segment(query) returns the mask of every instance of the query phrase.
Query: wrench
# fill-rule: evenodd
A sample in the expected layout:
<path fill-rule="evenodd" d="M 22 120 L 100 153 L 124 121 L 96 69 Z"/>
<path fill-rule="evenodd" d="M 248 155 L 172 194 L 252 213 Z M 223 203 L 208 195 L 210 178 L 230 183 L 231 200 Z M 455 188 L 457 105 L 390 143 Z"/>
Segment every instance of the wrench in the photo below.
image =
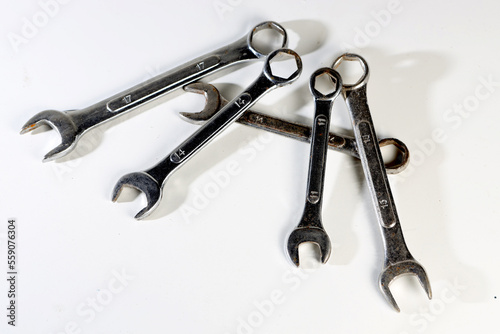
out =
<path fill-rule="evenodd" d="M 241 38 L 235 42 L 191 61 L 133 87 L 123 92 L 83 109 L 66 111 L 46 110 L 35 115 L 22 126 L 21 134 L 31 131 L 44 124 L 48 125 L 59 133 L 62 139 L 60 144 L 44 156 L 43 162 L 48 161 L 65 156 L 75 148 L 76 144 L 83 134 L 95 127 L 119 116 L 180 87 L 197 80 L 213 72 L 224 68 L 232 64 L 250 60 L 260 59 L 266 56 L 254 46 L 254 37 L 257 32 L 267 29 L 275 30 L 282 35 L 282 48 L 287 46 L 287 35 L 285 29 L 277 23 L 268 20 L 254 27 L 247 36 Z"/>
<path fill-rule="evenodd" d="M 302 63 L 300 57 L 294 51 L 287 49 L 280 49 L 270 53 L 265 62 L 264 68 L 260 76 L 241 94 L 229 103 L 185 141 L 155 166 L 145 171 L 127 174 L 120 179 L 113 190 L 112 200 L 116 201 L 123 187 L 128 186 L 139 190 L 145 193 L 147 200 L 147 205 L 134 218 L 139 219 L 147 217 L 158 205 L 162 196 L 164 183 L 170 175 L 226 128 L 263 96 L 267 92 L 275 88 L 290 84 L 298 78 L 302 70 Z M 295 61 L 296 70 L 286 78 L 273 74 L 271 62 L 276 59 L 292 56 Z"/>
<path fill-rule="evenodd" d="M 382 160 L 381 153 L 376 141 L 376 136 L 374 127 L 367 101 L 366 88 L 369 76 L 369 70 L 367 62 L 357 54 L 343 54 L 333 63 L 332 68 L 337 69 L 343 61 L 358 61 L 363 71 L 363 75 L 354 85 L 343 85 L 343 93 L 352 121 L 356 140 L 363 168 L 384 241 L 385 255 L 384 266 L 379 278 L 380 288 L 386 299 L 396 311 L 400 310 L 389 288 L 393 280 L 402 275 L 415 274 L 430 300 L 432 296 L 431 287 L 426 273 L 422 265 L 413 258 L 405 242 L 390 187 Z"/>
<path fill-rule="evenodd" d="M 270 116 L 249 110 L 247 110 L 241 117 L 237 119 L 237 122 L 256 128 L 265 130 L 304 142 L 310 143 L 312 129 L 307 126 L 290 122 Z M 184 87 L 185 91 L 204 94 L 206 101 L 205 108 L 201 111 L 196 113 L 186 112 L 180 112 L 181 118 L 193 124 L 202 124 L 213 116 L 221 107 L 225 106 L 228 102 L 220 93 L 215 86 L 207 83 L 195 82 Z M 384 163 L 388 174 L 396 174 L 403 171 L 407 166 L 409 162 L 409 151 L 406 145 L 400 140 L 393 138 L 384 138 L 379 141 L 380 147 L 394 145 L 398 152 L 396 160 Z M 358 149 L 354 137 L 343 136 L 330 132 L 328 140 L 328 148 L 337 151 L 348 154 L 359 159 Z"/>
<path fill-rule="evenodd" d="M 331 243 L 327 234 L 322 225 L 321 218 L 321 212 L 328 143 L 328 139 L 331 109 L 336 98 L 339 94 L 342 88 L 342 80 L 338 72 L 330 68 L 321 68 L 313 73 L 310 80 L 310 88 L 315 101 L 315 112 L 311 140 L 311 150 L 309 164 L 308 180 L 306 200 L 304 211 L 300 222 L 290 235 L 288 240 L 287 247 L 289 255 L 295 265 L 299 266 L 299 256 L 298 249 L 300 244 L 304 242 L 311 242 L 317 244 L 320 249 L 322 263 L 326 263 L 330 255 L 331 249 Z M 333 87 L 328 94 L 323 94 L 315 88 L 317 78 L 323 75 L 328 75 L 331 80 Z"/>

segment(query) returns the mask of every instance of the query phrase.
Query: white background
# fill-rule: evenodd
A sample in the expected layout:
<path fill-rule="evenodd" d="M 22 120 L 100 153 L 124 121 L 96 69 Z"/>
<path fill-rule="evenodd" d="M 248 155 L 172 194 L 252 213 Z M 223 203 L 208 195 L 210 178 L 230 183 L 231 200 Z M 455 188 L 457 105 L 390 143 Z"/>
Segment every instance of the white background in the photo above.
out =
<path fill-rule="evenodd" d="M 45 9 L 35 0 L 2 1 L 0 20 L 0 80 L 2 94 L 0 132 L 0 267 L 5 274 L 7 220 L 14 217 L 18 223 L 18 327 L 6 325 L 7 283 L 0 274 L 0 333 L 382 333 L 447 333 L 496 332 L 500 306 L 499 225 L 498 131 L 500 92 L 499 5 L 494 1 L 401 1 L 395 5 L 390 1 L 253 1 L 237 0 L 195 1 L 72 1 Z M 414 277 L 399 278 L 391 287 L 402 313 L 393 312 L 379 291 L 377 279 L 382 267 L 383 247 L 359 161 L 331 151 L 328 158 L 323 215 L 324 225 L 333 242 L 332 256 L 326 265 L 317 264 L 313 247 L 301 247 L 302 271 L 295 270 L 284 249 L 286 239 L 299 220 L 304 202 L 309 145 L 235 124 L 191 160 L 168 181 L 160 207 L 144 222 L 132 218 L 146 204 L 143 196 L 128 190 L 120 203 L 111 203 L 111 190 L 121 175 L 153 166 L 198 127 L 178 118 L 179 111 L 197 111 L 203 107 L 203 97 L 179 91 L 86 134 L 71 155 L 56 162 L 41 163 L 43 155 L 60 142 L 56 131 L 39 131 L 35 134 L 18 135 L 23 124 L 38 111 L 83 108 L 245 35 L 256 23 L 272 19 L 286 26 L 292 47 L 303 56 L 304 71 L 297 83 L 268 94 L 253 109 L 309 124 L 315 107 L 308 89 L 309 75 L 317 68 L 330 65 L 346 49 L 363 55 L 372 69 L 367 95 L 379 137 L 397 137 L 409 146 L 413 159 L 409 168 L 398 176 L 389 176 L 408 247 L 427 270 L 435 297 L 430 302 Z M 259 61 L 249 66 L 237 66 L 209 80 L 231 97 L 254 80 L 263 66 Z M 350 124 L 344 102 L 339 98 L 333 110 L 332 131 L 350 134 Z M 236 165 L 236 172 L 217 186 L 213 179 Z M 26 36 L 26 22 L 39 24 Z M 96 312 L 87 303 L 97 300 Z M 12 43 L 13 38 L 24 38 L 21 44 Z"/>

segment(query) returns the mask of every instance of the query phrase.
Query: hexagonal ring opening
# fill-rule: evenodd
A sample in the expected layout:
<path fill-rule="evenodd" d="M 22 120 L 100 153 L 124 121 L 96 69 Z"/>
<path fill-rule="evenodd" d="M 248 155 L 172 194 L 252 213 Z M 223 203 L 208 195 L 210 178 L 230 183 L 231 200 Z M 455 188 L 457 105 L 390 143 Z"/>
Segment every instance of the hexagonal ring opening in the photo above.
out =
<path fill-rule="evenodd" d="M 310 88 L 311 92 L 316 99 L 326 100 L 330 100 L 335 98 L 340 92 L 342 88 L 342 79 L 339 73 L 333 69 L 325 67 L 317 70 L 311 75 L 310 82 Z"/>
<path fill-rule="evenodd" d="M 369 76 L 369 68 L 367 63 L 365 59 L 358 55 L 354 54 L 346 53 L 337 58 L 331 67 L 342 73 L 340 69 L 342 63 L 346 61 L 357 61 L 361 69 L 361 77 L 353 84 L 346 83 L 345 79 L 343 84 L 344 90 L 352 90 L 360 88 L 362 86 L 367 84 Z"/>
<path fill-rule="evenodd" d="M 279 86 L 290 83 L 297 79 L 300 75 L 302 70 L 302 62 L 300 56 L 295 51 L 288 49 L 280 49 L 273 52 L 268 57 L 264 69 L 265 75 L 275 84 Z"/>
<path fill-rule="evenodd" d="M 271 21 L 267 21 L 262 23 L 261 23 L 254 27 L 248 36 L 247 42 L 250 49 L 258 57 L 265 57 L 273 51 L 280 48 L 285 48 L 288 43 L 288 39 L 286 31 L 282 26 L 275 22 Z M 257 39 L 257 41 L 255 37 L 257 35 L 262 35 L 261 38 Z M 277 42 L 278 38 L 282 38 L 280 42 Z"/>

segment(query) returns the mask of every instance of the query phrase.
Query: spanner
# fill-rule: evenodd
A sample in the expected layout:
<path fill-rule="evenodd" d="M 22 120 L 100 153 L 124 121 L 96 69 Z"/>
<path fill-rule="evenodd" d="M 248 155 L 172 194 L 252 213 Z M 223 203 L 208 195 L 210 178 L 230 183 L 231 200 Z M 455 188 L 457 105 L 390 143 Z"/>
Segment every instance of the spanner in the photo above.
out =
<path fill-rule="evenodd" d="M 305 142 L 310 143 L 312 130 L 309 126 L 299 124 L 290 122 L 271 116 L 249 110 L 247 110 L 236 122 L 256 128 L 261 129 Z M 183 87 L 185 91 L 192 92 L 204 95 L 206 100 L 205 106 L 203 110 L 195 113 L 189 112 L 181 112 L 180 117 L 193 124 L 202 124 L 211 118 L 221 107 L 225 106 L 228 102 L 213 85 L 201 82 L 196 82 Z M 409 151 L 406 145 L 401 141 L 395 138 L 386 138 L 379 140 L 379 147 L 394 145 L 397 151 L 396 159 L 385 163 L 386 170 L 388 174 L 396 174 L 402 172 L 407 166 L 409 162 Z M 328 136 L 328 148 L 334 150 L 350 155 L 359 159 L 358 149 L 354 138 L 340 135 L 330 132 Z"/>
<path fill-rule="evenodd" d="M 256 25 L 247 36 L 241 38 L 233 43 L 209 53 L 124 91 L 84 109 L 66 111 L 46 110 L 37 114 L 25 123 L 21 130 L 21 134 L 31 131 L 44 124 L 48 125 L 59 133 L 61 137 L 61 144 L 46 154 L 43 161 L 50 161 L 65 156 L 75 148 L 76 144 L 83 134 L 93 128 L 176 89 L 216 71 L 236 63 L 263 58 L 267 55 L 258 50 L 254 44 L 254 37 L 257 32 L 267 29 L 275 30 L 282 35 L 282 48 L 287 46 L 287 35 L 285 29 L 277 23 L 270 21 Z"/>
<path fill-rule="evenodd" d="M 116 201 L 123 187 L 128 186 L 143 191 L 147 199 L 147 205 L 134 218 L 139 219 L 147 217 L 158 205 L 162 196 L 164 183 L 170 175 L 226 128 L 263 96 L 267 92 L 275 88 L 290 84 L 298 78 L 302 70 L 302 63 L 300 57 L 294 51 L 287 49 L 280 49 L 270 53 L 265 62 L 264 68 L 260 76 L 241 94 L 230 102 L 205 124 L 179 146 L 168 156 L 153 167 L 143 172 L 136 172 L 125 175 L 118 182 L 113 191 L 112 200 Z M 291 55 L 295 61 L 296 70 L 286 78 L 273 74 L 271 62 Z"/>
<path fill-rule="evenodd" d="M 313 120 L 307 189 L 306 201 L 304 211 L 299 224 L 293 231 L 289 237 L 287 245 L 287 249 L 290 257 L 294 264 L 299 266 L 299 253 L 298 249 L 300 244 L 306 242 L 311 242 L 317 244 L 320 250 L 322 263 L 326 263 L 330 255 L 331 249 L 331 243 L 327 234 L 322 225 L 321 212 L 323 195 L 325 171 L 328 146 L 328 139 L 331 109 L 336 98 L 339 94 L 342 88 L 342 80 L 338 72 L 330 68 L 321 68 L 313 73 L 310 80 L 310 88 L 315 101 L 315 115 Z M 326 74 L 331 80 L 330 82 L 333 86 L 326 95 L 315 88 L 317 78 Z"/>
<path fill-rule="evenodd" d="M 385 253 L 384 266 L 379 278 L 379 282 L 381 290 L 388 302 L 399 312 L 400 310 L 389 288 L 392 281 L 399 276 L 410 274 L 417 276 L 418 280 L 430 299 L 432 298 L 431 287 L 426 273 L 422 265 L 414 259 L 407 247 L 404 239 L 395 204 L 384 167 L 380 150 L 376 140 L 376 134 L 367 101 L 366 88 L 369 76 L 369 70 L 367 62 L 360 55 L 350 54 L 343 54 L 331 66 L 336 70 L 343 61 L 358 61 L 363 71 L 363 75 L 355 84 L 349 85 L 344 84 L 342 91 L 352 120 L 355 136 L 363 168 L 384 241 Z"/>

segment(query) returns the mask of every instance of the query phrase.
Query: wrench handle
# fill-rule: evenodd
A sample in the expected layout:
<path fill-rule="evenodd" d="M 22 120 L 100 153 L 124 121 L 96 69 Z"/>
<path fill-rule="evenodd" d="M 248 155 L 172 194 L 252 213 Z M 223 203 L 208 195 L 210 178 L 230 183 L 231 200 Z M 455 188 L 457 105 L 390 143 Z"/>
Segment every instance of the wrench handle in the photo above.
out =
<path fill-rule="evenodd" d="M 287 41 L 286 31 L 277 23 L 269 21 L 255 26 L 248 35 L 241 38 L 230 44 L 213 51 L 157 76 L 89 107 L 76 111 L 73 115 L 82 133 L 95 126 L 103 123 L 189 83 L 197 80 L 211 73 L 222 69 L 232 64 L 262 58 L 266 56 L 254 47 L 253 39 L 256 32 L 266 29 L 271 29 L 279 32 L 283 36 L 282 47 L 286 47 Z"/>
<path fill-rule="evenodd" d="M 386 264 L 412 259 L 412 257 L 406 245 L 400 223 L 392 193 L 390 187 L 376 135 L 366 98 L 366 85 L 354 90 L 345 92 L 346 96 L 346 102 L 350 111 L 353 124 L 354 132 L 363 168 L 373 203 L 375 208 L 377 219 L 382 229 L 382 234 L 384 239 L 386 258 Z"/>
<path fill-rule="evenodd" d="M 311 141 L 311 151 L 310 155 L 307 193 L 306 198 L 308 203 L 321 207 L 323 194 L 326 162 L 328 145 L 331 108 L 333 104 L 331 100 L 325 101 L 316 100 L 316 109 L 315 116 L 313 123 Z"/>
<path fill-rule="evenodd" d="M 395 206 L 377 139 L 375 131 L 366 98 L 366 85 L 354 91 L 350 91 L 346 100 L 350 110 L 353 124 L 356 141 L 358 145 L 358 149 L 370 192 L 381 226 L 385 228 L 390 228 L 399 223 Z"/>
<path fill-rule="evenodd" d="M 311 144 L 306 199 L 306 203 L 303 218 L 299 224 L 299 227 L 317 227 L 322 229 L 321 214 L 323 195 L 326 164 L 329 139 L 330 117 L 333 104 L 342 87 L 342 80 L 338 72 L 330 68 L 320 68 L 311 75 L 310 82 L 310 89 L 315 101 L 315 113 L 312 127 Z M 316 79 L 325 75 L 329 76 L 330 82 L 333 86 L 330 93 L 325 95 L 316 89 Z"/>
<path fill-rule="evenodd" d="M 187 63 L 151 80 L 136 86 L 124 92 L 117 95 L 109 100 L 106 105 L 108 111 L 112 114 L 128 110 L 138 105 L 154 99 L 159 96 L 184 85 L 189 82 L 194 81 L 211 71 L 217 70 L 217 67 L 222 67 L 223 64 L 219 55 L 207 55 Z"/>
<path fill-rule="evenodd" d="M 248 110 L 236 122 L 259 129 L 263 129 L 273 133 L 281 135 L 304 142 L 310 143 L 312 136 L 312 131 L 311 127 L 286 121 L 281 119 Z M 340 151 L 348 154 L 359 159 L 359 156 L 354 138 L 338 135 L 331 132 L 328 135 L 328 145 L 329 149 Z"/>
<path fill-rule="evenodd" d="M 292 83 L 299 77 L 302 70 L 302 63 L 298 54 L 291 50 L 287 49 L 279 49 L 270 53 L 266 59 L 262 73 L 258 77 L 246 90 L 220 110 L 206 123 L 202 126 L 180 145 L 168 156 L 155 166 L 146 172 L 156 180 L 159 184 L 163 184 L 167 177 L 196 153 L 205 146 L 261 98 L 267 92 L 277 87 L 280 87 Z M 284 54 L 292 55 L 296 61 L 297 70 L 291 74 L 288 78 L 284 78 L 274 75 L 270 64 L 273 59 Z"/>
<path fill-rule="evenodd" d="M 242 93 L 216 114 L 211 121 L 207 123 L 197 131 L 187 140 L 182 144 L 170 155 L 170 159 L 173 163 L 180 164 L 186 160 L 203 147 L 234 121 L 261 97 L 268 90 L 275 88 L 266 77 L 259 77 L 259 79 L 250 86 L 246 91 Z"/>
<path fill-rule="evenodd" d="M 247 110 L 267 92 L 277 87 L 266 76 L 262 75 L 242 93 L 237 97 L 231 101 L 206 123 L 175 149 L 173 150 L 171 154 L 147 172 L 149 174 L 161 184 L 165 181 L 169 174 L 179 167 L 201 149 L 205 146 Z"/>
<path fill-rule="evenodd" d="M 328 134 L 330 122 L 330 112 L 332 104 L 325 101 L 316 101 L 316 113 L 313 122 L 311 141 L 311 149 L 310 153 L 308 177 L 307 184 L 306 201 L 303 216 L 298 227 L 316 227 L 322 229 L 321 214 L 323 196 L 325 172 L 328 147 Z"/>
<path fill-rule="evenodd" d="M 382 226 L 386 228 L 391 228 L 397 223 L 397 219 L 392 196 L 385 173 L 385 170 L 378 145 L 374 131 L 373 124 L 366 120 L 357 123 L 355 132 L 358 139 L 360 154 L 366 157 L 367 173 L 367 178 L 371 180 L 370 185 L 372 195 L 375 206 L 379 216 L 381 217 L 380 221 Z"/>
<path fill-rule="evenodd" d="M 236 42 L 193 60 L 159 75 L 113 96 L 81 110 L 77 111 L 74 115 L 83 131 L 85 131 L 97 125 L 101 124 L 174 90 L 231 64 L 250 59 L 258 58 L 250 52 L 245 52 L 243 57 L 241 51 L 246 47 L 246 38 L 241 38 Z"/>

